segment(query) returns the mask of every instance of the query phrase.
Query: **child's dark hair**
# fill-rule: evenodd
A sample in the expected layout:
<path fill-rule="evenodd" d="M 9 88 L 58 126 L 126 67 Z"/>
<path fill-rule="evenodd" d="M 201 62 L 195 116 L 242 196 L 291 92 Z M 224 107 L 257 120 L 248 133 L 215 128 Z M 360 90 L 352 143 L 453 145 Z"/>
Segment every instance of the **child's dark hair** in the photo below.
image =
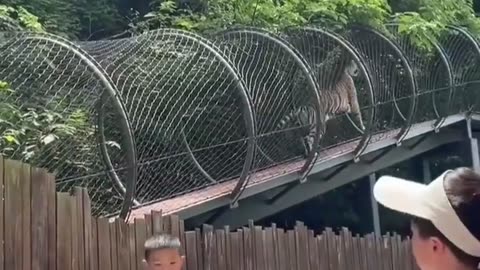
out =
<path fill-rule="evenodd" d="M 476 239 L 480 242 L 480 175 L 468 168 L 459 168 L 451 172 L 446 174 L 444 180 L 444 188 L 451 205 L 459 218 L 465 226 Z M 433 236 L 441 239 L 458 259 L 466 265 L 471 267 L 476 268 L 480 262 L 480 258 L 472 256 L 466 253 L 449 241 L 430 221 L 424 219 L 413 217 L 412 222 L 418 230 L 420 236 L 424 238 Z"/>
<path fill-rule="evenodd" d="M 145 253 L 145 259 L 147 262 L 151 253 L 152 252 L 157 250 L 166 249 L 180 249 L 181 245 L 179 238 L 168 234 L 158 234 L 160 235 L 155 235 L 151 237 L 146 240 L 144 245 Z"/>

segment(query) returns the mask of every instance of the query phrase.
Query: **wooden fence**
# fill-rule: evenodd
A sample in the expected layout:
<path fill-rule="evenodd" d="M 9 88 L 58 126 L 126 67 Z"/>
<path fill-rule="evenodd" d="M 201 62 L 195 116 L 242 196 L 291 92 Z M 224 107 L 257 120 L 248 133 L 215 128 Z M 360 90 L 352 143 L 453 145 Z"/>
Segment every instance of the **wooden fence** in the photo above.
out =
<path fill-rule="evenodd" d="M 85 189 L 76 188 L 72 194 L 55 193 L 55 178 L 46 172 L 15 161 L 3 160 L 0 156 L 0 183 L 2 200 L 0 202 L 0 270 L 142 270 L 143 246 L 145 239 L 154 233 L 167 232 L 177 236 L 181 239 L 186 261 L 185 270 L 222 270 L 226 269 L 239 270 L 296 270 L 348 270 L 352 269 L 367 270 L 405 270 L 416 269 L 412 258 L 408 239 L 403 241 L 397 236 L 376 237 L 369 235 L 363 237 L 353 236 L 346 228 L 336 235 L 330 228 L 320 235 L 316 235 L 302 224 L 298 223 L 294 230 L 286 231 L 273 225 L 269 228 L 258 227 L 251 223 L 248 227 L 232 231 L 228 228 L 214 230 L 211 226 L 206 225 L 194 231 L 184 232 L 183 222 L 176 216 L 165 217 L 159 212 L 154 212 L 143 219 L 137 219 L 130 225 L 119 219 L 112 222 L 104 218 L 93 218 L 91 214 L 90 199 Z"/>

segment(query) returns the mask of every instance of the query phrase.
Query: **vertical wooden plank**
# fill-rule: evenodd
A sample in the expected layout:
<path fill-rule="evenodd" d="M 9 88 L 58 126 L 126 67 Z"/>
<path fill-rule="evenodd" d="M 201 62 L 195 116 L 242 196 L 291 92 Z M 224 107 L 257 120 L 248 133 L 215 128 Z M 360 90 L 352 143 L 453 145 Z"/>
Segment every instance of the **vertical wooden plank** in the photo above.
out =
<path fill-rule="evenodd" d="M 110 242 L 111 254 L 110 252 L 111 260 L 111 269 L 113 270 L 117 270 L 118 268 L 118 256 L 117 237 L 117 227 L 114 220 L 114 222 L 109 223 Z"/>
<path fill-rule="evenodd" d="M 246 268 L 245 257 L 244 238 L 244 233 L 242 229 L 238 229 L 237 231 L 238 235 L 238 250 L 237 254 L 238 258 L 237 261 L 239 262 L 238 267 L 239 270 L 245 270 Z"/>
<path fill-rule="evenodd" d="M 184 221 L 182 220 L 180 220 L 179 223 L 180 236 L 181 246 L 181 254 L 185 256 L 186 252 L 185 245 L 186 245 L 185 232 L 185 228 Z M 186 270 L 186 264 L 183 264 L 182 270 Z"/>
<path fill-rule="evenodd" d="M 151 237 L 153 234 L 153 229 L 152 216 L 149 214 L 145 214 L 144 216 L 146 228 L 146 237 L 147 239 Z"/>
<path fill-rule="evenodd" d="M 163 232 L 163 223 L 162 212 L 160 211 L 152 211 L 152 228 L 153 234 L 159 234 Z"/>
<path fill-rule="evenodd" d="M 297 260 L 296 242 L 295 237 L 295 231 L 289 230 L 287 233 L 288 248 L 289 254 L 289 269 L 292 269 L 301 270 L 303 269 L 298 269 Z"/>
<path fill-rule="evenodd" d="M 272 232 L 273 257 L 273 261 L 272 265 L 273 269 L 278 270 L 279 270 L 280 266 L 279 265 L 279 245 L 278 238 L 277 233 L 278 235 L 278 228 L 277 230 L 276 224 L 273 223 L 271 224 Z"/>
<path fill-rule="evenodd" d="M 327 243 L 325 233 L 316 237 L 316 241 L 317 245 L 319 261 L 319 269 L 326 269 L 324 270 L 330 269 L 329 267 L 328 256 L 327 247 Z"/>
<path fill-rule="evenodd" d="M 92 225 L 91 206 L 91 202 L 86 189 L 82 189 L 81 195 L 82 199 L 83 216 L 84 220 L 83 228 L 84 234 L 84 245 L 85 265 L 85 270 L 93 270 L 91 263 L 92 259 Z"/>
<path fill-rule="evenodd" d="M 297 269 L 302 269 L 309 270 L 307 262 L 308 262 L 308 242 L 306 238 L 307 232 L 307 230 L 305 226 L 302 222 L 297 222 L 297 223 L 294 230 L 295 232 L 295 243 L 297 262 Z"/>
<path fill-rule="evenodd" d="M 232 261 L 231 263 L 232 258 L 231 241 L 231 237 L 230 228 L 229 226 L 225 226 L 224 228 L 225 234 L 225 239 L 224 237 L 225 245 L 225 265 L 226 269 L 232 269 Z"/>
<path fill-rule="evenodd" d="M 136 269 L 139 270 L 143 269 L 143 264 L 142 262 L 144 258 L 144 246 L 146 239 L 146 227 L 145 220 L 143 219 L 136 219 L 134 220 L 135 228 L 135 237 L 136 249 L 135 247 L 136 255 Z"/>
<path fill-rule="evenodd" d="M 4 202 L 5 198 L 4 177 L 5 170 L 4 169 L 4 160 L 2 156 L 0 154 L 0 270 L 5 270 L 5 233 L 4 235 L 5 213 Z"/>
<path fill-rule="evenodd" d="M 255 253 L 256 269 L 265 269 L 265 258 L 263 246 L 264 242 L 263 237 L 263 232 L 262 227 L 258 226 L 254 226 L 254 247 Z"/>
<path fill-rule="evenodd" d="M 328 258 L 329 269 L 334 270 L 334 269 L 338 269 L 338 261 L 337 246 L 335 234 L 333 233 L 332 229 L 328 228 L 327 228 L 325 232 Z"/>
<path fill-rule="evenodd" d="M 186 255 L 186 259 L 185 263 L 188 270 L 198 270 L 198 265 L 197 252 L 196 247 L 197 249 L 196 237 L 196 233 L 197 232 L 194 231 L 190 232 L 186 232 L 185 234 L 185 238 L 186 242 L 185 245 Z"/>
<path fill-rule="evenodd" d="M 219 270 L 223 269 L 227 269 L 226 264 L 226 259 L 225 261 L 226 256 L 225 231 L 220 229 L 215 231 L 216 249 L 216 255 L 217 269 Z"/>
<path fill-rule="evenodd" d="M 140 260 L 140 261 L 144 258 L 137 258 L 136 243 L 136 237 L 135 239 L 136 234 L 135 229 L 135 225 L 133 224 L 128 224 L 129 247 L 130 261 L 130 270 L 136 270 L 137 268 L 137 261 Z"/>
<path fill-rule="evenodd" d="M 171 215 L 170 217 L 170 221 L 171 235 L 172 235 L 180 239 L 180 224 L 179 217 L 175 215 Z"/>
<path fill-rule="evenodd" d="M 98 218 L 97 223 L 98 235 L 97 233 L 98 241 L 98 248 L 99 270 L 115 270 L 117 269 L 112 269 L 111 264 L 111 246 L 110 235 L 109 224 L 108 219 L 104 218 Z"/>
<path fill-rule="evenodd" d="M 230 233 L 230 240 L 229 238 L 230 244 L 230 264 L 231 270 L 239 270 L 241 269 L 239 253 L 240 246 L 239 245 L 240 237 L 240 233 L 241 232 L 238 231 Z"/>
<path fill-rule="evenodd" d="M 279 251 L 280 260 L 279 263 L 280 266 L 280 270 L 285 270 L 289 269 L 290 253 L 289 255 L 288 243 L 287 234 L 284 229 L 278 229 L 278 233 L 277 233 L 280 246 Z"/>
<path fill-rule="evenodd" d="M 5 257 L 6 263 L 5 268 L 9 270 L 22 270 L 22 241 L 17 241 L 17 239 L 22 239 L 22 213 L 21 209 L 22 205 L 22 192 L 20 182 L 21 181 L 20 176 L 22 165 L 21 163 L 15 161 L 5 160 L 4 165 L 5 163 Z M 34 241 L 36 245 L 39 241 Z M 35 269 L 39 269 L 37 265 Z"/>
<path fill-rule="evenodd" d="M 163 217 L 162 221 L 163 225 L 163 230 L 162 232 L 170 234 L 172 234 L 171 221 L 171 217 L 169 216 L 165 216 L 167 217 Z"/>
<path fill-rule="evenodd" d="M 363 237 L 359 239 L 360 245 L 360 249 L 359 256 L 362 267 L 361 268 L 365 270 L 369 270 L 370 269 L 369 267 L 368 261 L 375 258 L 373 258 L 369 256 L 367 240 L 366 241 L 365 237 Z M 371 269 L 374 269 L 373 266 Z"/>
<path fill-rule="evenodd" d="M 65 193 L 57 193 L 57 217 L 56 221 L 57 225 L 56 250 L 57 255 L 56 262 L 57 270 L 71 269 L 72 236 L 71 225 L 71 218 L 72 216 L 70 202 L 71 202 L 69 194 Z"/>
<path fill-rule="evenodd" d="M 204 251 L 202 255 L 203 256 L 204 264 L 204 269 L 206 270 L 210 270 L 214 269 L 214 264 L 213 260 L 214 254 L 213 255 L 214 250 L 213 245 L 214 247 L 214 240 L 213 229 L 212 227 L 207 225 L 203 225 L 203 244 L 204 242 L 203 251 Z"/>
<path fill-rule="evenodd" d="M 48 199 L 46 195 L 48 192 L 48 173 L 44 170 L 34 168 L 32 171 L 32 194 L 31 209 L 34 214 L 31 219 L 32 225 L 32 230 L 31 234 L 32 240 L 32 265 L 31 269 L 34 270 L 47 269 L 48 267 L 48 214 Z"/>
<path fill-rule="evenodd" d="M 101 270 L 99 267 L 99 255 L 98 234 L 97 219 L 92 217 L 91 222 L 92 241 L 91 260 L 91 270 Z"/>
<path fill-rule="evenodd" d="M 130 256 L 128 231 L 128 227 L 126 223 L 122 220 L 120 219 L 116 219 L 115 222 L 117 235 L 118 263 L 118 269 L 121 270 L 129 270 L 130 268 Z"/>
<path fill-rule="evenodd" d="M 48 219 L 47 217 L 48 237 L 48 251 L 47 249 L 48 257 L 48 269 L 54 270 L 58 268 L 56 267 L 57 257 L 57 210 L 57 204 L 56 183 L 54 175 L 48 173 L 47 180 L 47 193 L 44 195 L 47 199 L 47 213 Z"/>
<path fill-rule="evenodd" d="M 244 247 L 245 268 L 245 270 L 253 270 L 254 268 L 254 252 L 252 234 L 250 228 L 245 228 L 243 229 Z"/>
<path fill-rule="evenodd" d="M 79 230 L 78 228 L 80 227 L 78 219 L 78 210 L 76 196 L 70 196 L 70 203 L 69 203 L 72 215 L 71 216 L 71 224 L 72 238 L 72 242 L 71 269 L 74 270 L 80 270 L 79 267 L 80 254 L 79 253 Z"/>
<path fill-rule="evenodd" d="M 22 229 L 23 243 L 22 242 L 23 249 L 23 259 L 22 257 L 23 264 L 23 270 L 32 270 L 31 257 L 32 244 L 31 233 L 32 228 L 31 225 L 31 214 L 32 216 L 31 207 L 31 200 L 32 196 L 31 185 L 32 181 L 31 176 L 31 171 L 29 166 L 23 163 L 22 168 L 21 179 L 22 201 Z M 49 232 L 48 229 L 48 221 L 45 225 L 47 228 L 47 237 Z M 47 185 L 46 190 L 45 197 L 47 196 L 47 192 L 49 187 Z M 48 236 L 46 240 L 48 246 Z M 47 266 L 48 264 L 48 257 L 47 259 Z"/>
<path fill-rule="evenodd" d="M 197 266 L 199 270 L 201 270 L 205 269 L 204 266 L 204 246 L 202 234 L 201 230 L 198 228 L 195 229 L 196 241 L 196 246 L 198 263 Z"/>
<path fill-rule="evenodd" d="M 83 194 L 82 188 L 76 187 L 74 189 L 74 196 L 73 198 L 75 202 L 76 218 L 76 231 L 78 262 L 78 270 L 85 270 L 85 247 L 84 243 L 85 239 L 84 223 Z"/>
<path fill-rule="evenodd" d="M 308 239 L 309 259 L 308 263 L 309 265 L 309 269 L 310 269 L 314 270 L 319 269 L 318 258 L 318 254 L 316 242 L 314 234 L 314 231 L 310 230 L 308 232 L 307 240 Z"/>
<path fill-rule="evenodd" d="M 359 255 L 360 247 L 358 240 L 358 236 L 356 236 L 352 238 L 352 266 L 350 267 L 356 268 L 360 270 L 362 270 L 362 264 L 360 263 L 360 259 Z"/>
<path fill-rule="evenodd" d="M 275 257 L 274 255 L 275 249 L 273 233 L 273 229 L 271 227 L 269 228 L 265 228 L 264 233 L 265 231 L 265 237 L 264 250 L 266 265 L 266 269 L 271 270 L 277 270 L 273 267 L 275 267 Z"/>

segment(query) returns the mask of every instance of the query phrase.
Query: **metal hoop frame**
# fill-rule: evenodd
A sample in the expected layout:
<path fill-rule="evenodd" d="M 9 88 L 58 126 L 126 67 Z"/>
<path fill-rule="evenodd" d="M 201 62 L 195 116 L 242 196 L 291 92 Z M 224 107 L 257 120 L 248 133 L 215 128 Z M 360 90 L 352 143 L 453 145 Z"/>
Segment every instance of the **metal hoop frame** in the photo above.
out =
<path fill-rule="evenodd" d="M 247 130 L 247 152 L 243 168 L 236 186 L 232 192 L 233 198 L 237 198 L 236 193 L 240 193 L 239 190 L 242 189 L 243 183 L 247 182 L 254 158 L 256 145 L 255 138 L 256 130 L 254 112 L 251 99 L 246 89 L 246 87 L 243 81 L 238 74 L 238 73 L 226 56 L 211 42 L 200 36 L 186 31 L 173 29 L 165 29 L 161 30 L 157 30 L 191 40 L 199 44 L 210 52 L 224 65 L 235 80 L 236 87 L 239 91 L 239 96 L 242 103 L 243 110 L 243 115 Z M 188 144 L 187 139 L 183 138 L 183 142 L 186 144 L 186 148 L 192 161 L 202 174 L 211 182 L 216 182 L 204 168 L 200 164 Z M 182 127 L 182 136 L 184 137 L 184 131 Z"/>
<path fill-rule="evenodd" d="M 277 45 L 289 55 L 295 62 L 306 77 L 310 89 L 313 89 L 312 93 L 315 98 L 315 115 L 317 119 L 314 141 L 314 149 L 309 153 L 305 162 L 299 172 L 300 181 L 304 180 L 310 170 L 311 166 L 316 160 L 318 156 L 320 139 L 323 132 L 322 128 L 324 125 L 323 121 L 324 117 L 324 113 L 321 108 L 318 84 L 317 84 L 312 70 L 307 62 L 296 48 L 286 40 L 278 36 L 263 29 L 252 27 L 236 27 L 234 28 L 216 33 L 218 35 L 226 36 L 241 33 L 258 36 L 267 40 Z M 247 183 L 242 184 L 241 190 L 232 192 L 234 203 L 238 200 Z"/>
<path fill-rule="evenodd" d="M 450 111 L 451 101 L 452 101 L 454 92 L 453 83 L 453 76 L 451 64 L 443 48 L 439 43 L 432 40 L 429 40 L 439 54 L 441 60 L 448 74 L 448 79 L 449 97 L 447 103 L 447 115 Z M 434 107 L 435 113 L 438 118 L 434 125 L 437 132 L 440 129 L 446 118 L 446 117 L 439 114 L 435 97 L 435 92 L 432 95 L 432 102 Z M 392 22 L 384 25 L 386 26 L 397 26 L 400 24 Z M 417 92 L 418 94 L 418 87 Z M 417 104 L 418 106 L 418 101 Z"/>
<path fill-rule="evenodd" d="M 479 41 L 476 40 L 471 33 L 466 30 L 465 29 L 458 26 L 447 26 L 447 30 L 448 29 L 456 31 L 465 37 L 473 46 L 480 58 L 480 46 Z M 453 86 L 453 89 L 455 89 L 456 86 Z M 453 93 L 454 96 L 455 93 Z M 454 92 L 456 91 L 452 91 Z"/>
<path fill-rule="evenodd" d="M 416 111 L 417 95 L 417 88 L 416 83 L 410 63 L 405 55 L 396 42 L 379 31 L 372 28 L 368 28 L 364 26 L 358 25 L 352 25 L 349 30 L 358 30 L 372 33 L 383 41 L 392 49 L 397 53 L 404 66 L 408 76 L 408 82 L 412 95 L 407 117 L 405 117 L 405 122 L 401 129 L 397 135 L 397 145 L 400 145 L 403 140 L 406 136 L 411 126 Z M 395 95 L 393 95 L 395 104 L 397 111 L 401 114 L 397 105 Z"/>
<path fill-rule="evenodd" d="M 361 55 L 358 51 L 350 42 L 345 39 L 340 35 L 332 31 L 320 28 L 309 26 L 311 27 L 306 27 L 296 28 L 302 30 L 311 32 L 315 34 L 327 36 L 327 37 L 332 39 L 336 42 L 351 55 L 355 62 L 359 64 L 358 66 L 364 76 L 366 80 L 367 89 L 369 97 L 369 102 L 372 106 L 370 116 L 367 122 L 366 128 L 363 132 L 362 137 L 356 147 L 354 151 L 354 158 L 357 162 L 361 155 L 368 145 L 371 137 L 371 126 L 373 125 L 375 118 L 375 101 L 371 74 L 368 70 L 364 60 Z M 319 83 L 316 81 L 317 85 Z"/>
<path fill-rule="evenodd" d="M 107 91 L 101 94 L 99 100 L 103 100 L 104 94 L 113 99 L 113 104 L 120 115 L 120 123 L 122 134 L 127 136 L 124 139 L 127 153 L 126 156 L 128 173 L 125 187 L 116 173 L 106 149 L 104 133 L 100 135 L 100 151 L 109 175 L 114 185 L 120 193 L 124 194 L 124 202 L 120 211 L 119 216 L 125 219 L 127 218 L 134 200 L 134 196 L 137 178 L 136 159 L 136 153 L 135 140 L 132 131 L 129 118 L 120 95 L 115 85 L 102 67 L 85 51 L 69 41 L 61 37 L 50 34 L 36 34 L 30 33 L 22 39 L 29 40 L 43 40 L 60 46 L 72 52 L 78 57 L 93 71 Z M 104 114 L 100 110 L 98 117 L 102 118 Z M 98 129 L 103 132 L 103 126 Z M 102 126 L 103 121 L 98 121 Z"/>

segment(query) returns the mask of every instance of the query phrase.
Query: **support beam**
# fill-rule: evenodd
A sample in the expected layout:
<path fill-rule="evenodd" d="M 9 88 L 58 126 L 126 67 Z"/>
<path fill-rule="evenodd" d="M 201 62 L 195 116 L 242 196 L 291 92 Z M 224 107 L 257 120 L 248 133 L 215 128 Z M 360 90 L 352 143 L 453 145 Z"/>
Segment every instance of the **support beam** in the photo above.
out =
<path fill-rule="evenodd" d="M 192 205 L 186 204 L 176 205 L 167 211 L 170 214 L 176 214 L 184 220 L 193 218 L 230 204 L 230 198 L 228 192 L 222 192 L 221 194 L 215 193 L 209 194 L 208 198 L 201 198 L 201 202 L 198 202 Z M 298 182 L 298 172 L 292 172 L 274 178 L 269 180 L 247 185 L 239 200 L 243 201 L 265 193 L 269 193 L 269 198 L 271 198 L 281 190 L 285 188 L 285 185 L 294 182 Z M 347 162 L 351 162 L 355 156 L 352 151 L 342 151 L 342 154 L 336 154 L 327 158 L 323 157 L 314 165 L 310 174 L 311 175 L 322 173 L 326 176 L 326 171 L 332 172 L 332 168 L 337 167 Z M 383 151 L 386 147 L 396 148 L 396 141 L 393 137 L 388 139 L 381 139 L 377 141 L 371 141 L 361 156 L 368 162 L 374 161 Z M 436 120 L 415 124 L 412 127 L 404 140 L 405 143 L 413 141 L 417 141 L 418 137 L 433 131 L 433 127 Z M 441 130 L 441 133 L 447 129 L 456 129 L 465 123 L 465 116 L 462 114 L 456 114 L 446 118 Z M 143 215 L 140 213 L 149 213 L 151 209 L 164 209 L 163 202 L 158 202 L 131 211 L 133 215 Z M 270 193 L 271 190 L 275 190 L 275 193 Z M 187 193 L 186 197 L 190 196 Z"/>
<path fill-rule="evenodd" d="M 380 220 L 379 213 L 378 204 L 374 197 L 373 193 L 373 189 L 376 181 L 376 175 L 377 174 L 373 173 L 369 175 L 370 193 L 371 206 L 372 210 L 373 226 L 374 232 L 377 237 L 381 236 Z"/>
<path fill-rule="evenodd" d="M 265 197 L 273 197 L 279 190 L 271 190 L 244 200 L 237 209 L 233 209 L 226 212 L 214 221 L 212 225 L 219 226 L 229 225 L 233 227 L 241 226 L 247 223 L 248 219 L 258 220 L 267 217 L 298 204 L 354 181 L 382 169 L 424 153 L 441 146 L 462 140 L 461 130 L 442 130 L 441 132 L 430 137 L 418 145 L 415 149 L 410 149 L 406 146 L 396 148 L 378 160 L 370 164 L 364 163 L 353 163 L 347 168 L 334 176 L 328 181 L 323 181 L 325 174 L 318 173 L 310 176 L 310 180 L 302 185 L 297 185 L 286 194 L 279 200 L 272 204 L 266 203 Z"/>
<path fill-rule="evenodd" d="M 472 168 L 478 173 L 480 173 L 480 159 L 479 154 L 478 139 L 473 136 L 472 125 L 472 121 L 469 117 L 467 120 L 467 129 L 468 143 L 467 147 L 471 161 Z"/>
<path fill-rule="evenodd" d="M 480 173 L 480 162 L 479 153 L 478 140 L 475 138 L 470 138 L 468 144 L 469 142 L 469 147 L 471 159 L 472 168 L 477 172 Z"/>
<path fill-rule="evenodd" d="M 430 165 L 430 163 L 427 156 L 426 158 L 425 156 L 423 157 L 422 158 L 422 178 L 424 183 L 427 184 L 431 182 L 432 180 Z"/>

